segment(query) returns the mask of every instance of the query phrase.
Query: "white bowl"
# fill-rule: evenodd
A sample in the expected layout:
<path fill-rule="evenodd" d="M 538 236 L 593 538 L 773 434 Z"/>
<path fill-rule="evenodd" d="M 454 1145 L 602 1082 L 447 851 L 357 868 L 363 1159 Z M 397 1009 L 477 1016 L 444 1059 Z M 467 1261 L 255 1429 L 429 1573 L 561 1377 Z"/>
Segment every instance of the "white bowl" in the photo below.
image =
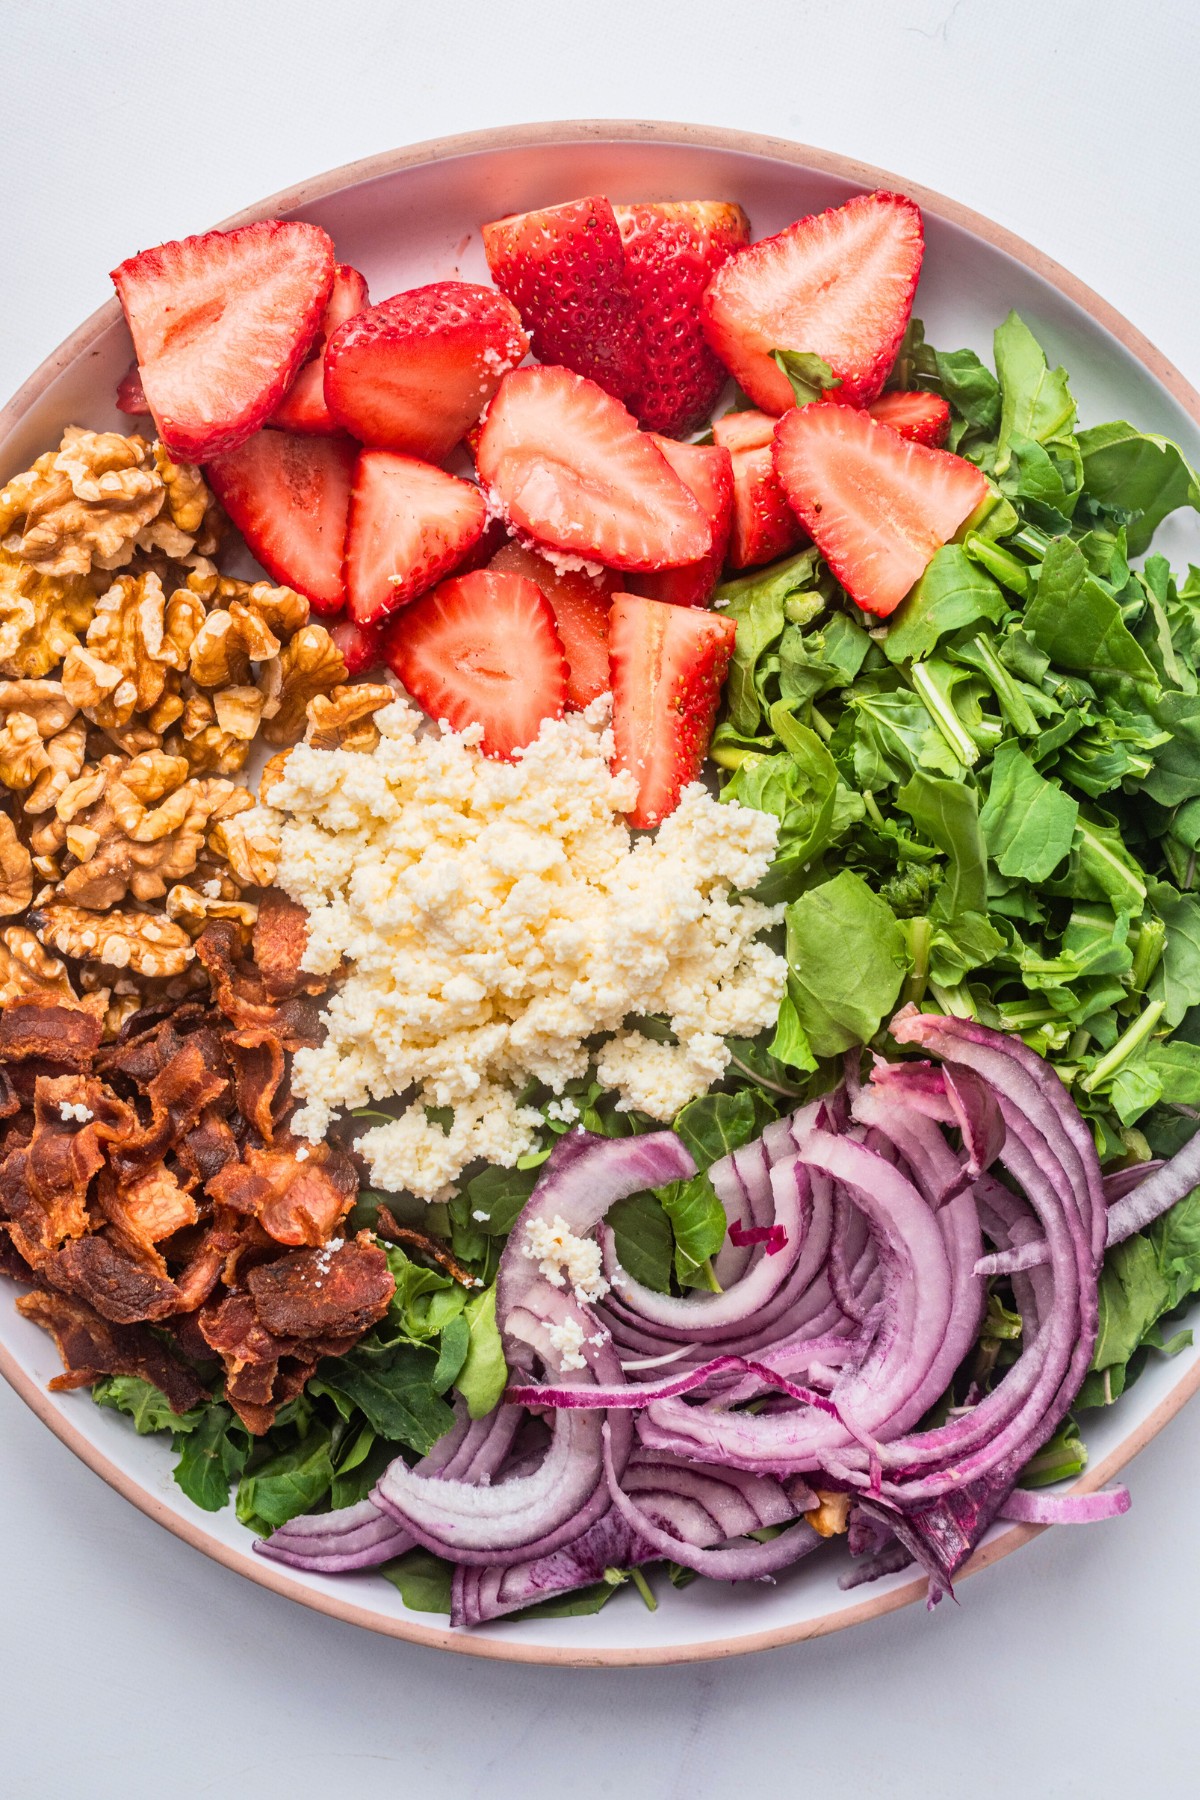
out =
<path fill-rule="evenodd" d="M 698 127 L 651 123 L 574 122 L 496 130 L 409 147 L 317 177 L 253 207 L 230 224 L 273 215 L 316 220 L 335 237 L 339 259 L 362 269 L 376 298 L 436 278 L 488 279 L 478 230 L 482 221 L 581 194 L 602 191 L 614 199 L 729 198 L 743 203 L 757 238 L 865 188 L 903 189 L 923 206 L 928 246 L 916 307 L 932 342 L 947 349 L 968 345 L 987 355 L 994 326 L 1015 306 L 1055 359 L 1066 363 L 1085 423 L 1121 416 L 1175 439 L 1200 462 L 1200 396 L 1134 328 L 1064 270 L 1008 232 L 949 200 L 883 171 L 785 141 Z M 252 1554 L 250 1535 L 231 1512 L 202 1513 L 175 1487 L 164 1439 L 137 1437 L 126 1419 L 93 1405 L 86 1391 L 52 1395 L 46 1384 L 61 1369 L 51 1338 L 16 1314 L 8 1286 L 0 1288 L 0 1371 L 57 1436 L 116 1489 L 186 1542 L 267 1587 L 335 1617 L 434 1647 L 498 1659 L 583 1666 L 660 1663 L 729 1656 L 825 1634 L 906 1605 L 924 1594 L 924 1582 L 904 1573 L 846 1595 L 837 1586 L 847 1559 L 838 1548 L 816 1554 L 773 1585 L 700 1583 L 665 1594 L 654 1615 L 624 1594 L 595 1617 L 493 1624 L 467 1634 L 406 1610 L 395 1590 L 375 1574 L 329 1578 L 286 1571 Z M 0 479 L 26 466 L 70 424 L 126 429 L 113 403 L 114 386 L 131 359 L 131 345 L 114 300 L 91 317 L 44 363 L 0 414 Z M 1199 1346 L 1153 1363 L 1113 1410 L 1085 1416 L 1091 1463 L 1076 1488 L 1088 1492 L 1106 1484 L 1200 1386 Z M 966 1572 L 984 1568 L 1035 1536 L 1037 1527 L 994 1527 Z M 1175 515 L 1155 543 L 1178 562 L 1186 559 L 1190 520 Z"/>

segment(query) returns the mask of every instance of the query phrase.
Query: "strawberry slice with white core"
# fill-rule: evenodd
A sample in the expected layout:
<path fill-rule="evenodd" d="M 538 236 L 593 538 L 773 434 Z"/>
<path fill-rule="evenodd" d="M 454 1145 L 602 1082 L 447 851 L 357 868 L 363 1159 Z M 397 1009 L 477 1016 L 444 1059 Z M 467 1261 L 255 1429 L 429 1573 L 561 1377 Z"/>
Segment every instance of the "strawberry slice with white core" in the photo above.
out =
<path fill-rule="evenodd" d="M 460 731 L 475 723 L 483 726 L 482 753 L 508 761 L 536 738 L 544 720 L 562 717 L 567 691 L 567 663 L 550 604 L 538 584 L 517 574 L 487 569 L 452 578 L 409 608 L 390 625 L 384 644 L 387 663 L 426 712 Z"/>
<path fill-rule="evenodd" d="M 779 421 L 775 435 L 775 465 L 787 497 L 842 585 L 864 611 L 887 617 L 906 596 L 940 546 L 947 542 L 988 493 L 988 482 L 977 468 L 954 454 L 913 443 L 862 411 L 820 403 L 792 410 Z"/>
<path fill-rule="evenodd" d="M 706 421 L 727 378 L 725 369 L 706 342 L 700 320 L 700 303 L 710 280 L 735 249 L 749 244 L 749 222 L 740 205 L 715 201 L 623 204 L 613 208 L 624 251 L 624 280 L 633 317 L 638 363 L 636 386 L 626 402 L 645 428 L 679 437 Z"/>
<path fill-rule="evenodd" d="M 734 493 L 732 525 L 727 560 L 734 569 L 756 567 L 788 554 L 803 542 L 804 533 L 776 475 L 773 458 L 775 419 L 771 414 L 751 410 L 727 414 L 713 423 L 714 440 L 730 452 Z"/>
<path fill-rule="evenodd" d="M 442 462 L 485 408 L 505 373 L 521 362 L 529 342 L 513 304 L 493 289 L 458 281 L 444 281 L 400 293 L 355 315 L 333 333 L 325 350 L 324 394 L 332 415 L 362 443 L 434 462 Z"/>
<path fill-rule="evenodd" d="M 711 549 L 711 530 L 699 503 L 623 406 L 597 384 L 560 367 L 530 367 L 507 374 L 488 410 L 476 452 L 479 477 L 516 528 L 540 544 L 618 569 L 653 570 L 696 561 Z"/>
<path fill-rule="evenodd" d="M 736 252 L 717 272 L 701 305 L 704 328 L 710 345 L 758 407 L 780 415 L 795 403 L 791 384 L 772 359 L 773 349 L 815 353 L 826 361 L 840 379 L 839 401 L 863 407 L 878 396 L 893 364 L 910 316 L 924 250 L 922 215 L 914 202 L 901 195 L 880 192 L 858 195 L 844 205 L 797 221 L 780 233 Z"/>
<path fill-rule="evenodd" d="M 111 275 L 131 331 L 144 394 L 163 442 L 174 455 L 198 462 L 241 445 L 269 420 L 305 360 L 318 331 L 334 284 L 334 253 L 331 238 L 315 224 L 272 220 L 162 244 L 123 262 Z"/>
<path fill-rule="evenodd" d="M 634 313 L 626 283 L 626 258 L 615 210 L 604 196 L 590 196 L 536 211 L 513 215 L 483 225 L 483 246 L 495 284 L 515 304 L 530 334 L 534 353 L 541 363 L 562 365 L 592 379 L 623 401 L 629 401 L 640 381 L 641 363 Z"/>
<path fill-rule="evenodd" d="M 942 396 L 918 390 L 885 392 L 866 409 L 877 422 L 887 425 L 909 440 L 932 447 L 942 447 L 946 442 L 950 431 L 951 415 L 949 404 Z"/>
<path fill-rule="evenodd" d="M 329 626 L 330 635 L 343 658 L 350 678 L 355 679 L 383 663 L 383 633 L 378 629 L 364 628 L 348 618 L 341 618 Z"/>
<path fill-rule="evenodd" d="M 216 496 L 258 560 L 275 580 L 290 586 L 307 597 L 318 612 L 338 611 L 345 602 L 342 567 L 356 447 L 343 438 L 306 438 L 264 429 L 238 448 L 208 461 L 204 470 Z"/>
<path fill-rule="evenodd" d="M 486 505 L 479 488 L 428 463 L 389 451 L 362 451 L 355 467 L 345 552 L 344 577 L 351 618 L 360 626 L 372 627 L 425 592 L 462 562 L 481 537 L 486 521 Z"/>
<path fill-rule="evenodd" d="M 613 696 L 614 768 L 631 771 L 638 781 L 638 798 L 628 817 L 633 827 L 653 827 L 674 810 L 685 786 L 698 779 L 712 734 L 722 686 L 734 647 L 736 624 L 728 616 L 619 593 L 613 598 L 609 644 Z"/>
<path fill-rule="evenodd" d="M 629 591 L 684 606 L 707 606 L 721 575 L 729 545 L 733 519 L 734 493 L 733 470 L 729 452 L 719 446 L 682 444 L 667 437 L 654 437 L 659 449 L 705 510 L 713 540 L 708 554 L 690 565 L 649 574 L 630 574 L 625 586 Z"/>
<path fill-rule="evenodd" d="M 606 570 L 598 578 L 580 570 L 560 570 L 542 554 L 510 540 L 490 560 L 489 567 L 494 571 L 521 576 L 536 583 L 550 604 L 568 665 L 566 700 L 568 708 L 582 709 L 609 690 L 608 630 L 613 578 Z"/>
<path fill-rule="evenodd" d="M 339 433 L 341 428 L 330 412 L 324 398 L 324 353 L 329 338 L 339 326 L 369 306 L 367 282 L 360 272 L 348 265 L 337 265 L 332 293 L 313 349 L 272 418 L 271 423 L 280 428 L 302 433 L 326 435 Z"/>

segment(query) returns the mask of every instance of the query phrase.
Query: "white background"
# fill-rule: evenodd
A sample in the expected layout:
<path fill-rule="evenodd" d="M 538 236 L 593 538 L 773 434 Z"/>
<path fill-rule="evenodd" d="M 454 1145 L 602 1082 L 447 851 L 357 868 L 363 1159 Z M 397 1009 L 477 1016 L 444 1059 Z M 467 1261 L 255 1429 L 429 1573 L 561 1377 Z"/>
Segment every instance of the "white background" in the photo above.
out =
<path fill-rule="evenodd" d="M 365 1800 L 402 1795 L 499 1800 L 723 1800 L 768 1790 L 929 1800 L 958 1795 L 1175 1799 L 1200 1793 L 1195 1731 L 1200 1414 L 1187 1412 L 1130 1469 L 1134 1510 L 1116 1524 L 1051 1534 L 961 1589 L 962 1607 L 908 1613 L 805 1647 L 723 1665 L 623 1673 L 549 1672 L 445 1658 L 320 1618 L 230 1575 L 154 1526 L 85 1469 L 5 1389 L 1 1391 L 0 1791 L 6 1800 L 250 1796 L 257 1800 Z M 1191 0 L 624 0 L 190 0 L 3 0 L 0 136 L 4 294 L 0 392 L 8 393 L 109 290 L 105 271 L 136 248 L 200 228 L 307 174 L 399 144 L 497 124 L 578 116 L 686 120 L 774 133 L 859 157 L 956 197 L 1029 238 L 1106 296 L 1200 385 L 1196 107 L 1200 83 L 1200 12 Z"/>

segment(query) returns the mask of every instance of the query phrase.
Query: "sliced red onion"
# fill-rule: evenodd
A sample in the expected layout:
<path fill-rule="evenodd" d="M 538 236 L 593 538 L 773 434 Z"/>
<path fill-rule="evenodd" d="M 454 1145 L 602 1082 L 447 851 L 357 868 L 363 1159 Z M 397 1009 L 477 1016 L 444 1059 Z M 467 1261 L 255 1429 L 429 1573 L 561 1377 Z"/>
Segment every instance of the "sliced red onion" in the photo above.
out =
<path fill-rule="evenodd" d="M 275 1531 L 269 1538 L 254 1541 L 254 1552 L 291 1567 L 321 1573 L 336 1574 L 378 1565 L 412 1548 L 416 1542 L 407 1529 L 366 1499 L 355 1505 L 326 1513 L 313 1514 L 294 1519 Z"/>
<path fill-rule="evenodd" d="M 508 1388 L 505 1395 L 507 1403 L 554 1409 L 640 1409 L 654 1400 L 673 1398 L 710 1384 L 715 1376 L 728 1372 L 755 1375 L 763 1385 L 837 1418 L 836 1408 L 822 1396 L 810 1389 L 797 1386 L 774 1369 L 738 1356 L 725 1355 L 710 1360 L 698 1368 L 678 1374 L 664 1376 L 655 1382 L 635 1386 L 622 1382 L 610 1386 L 592 1385 L 515 1385 Z"/>
<path fill-rule="evenodd" d="M 774 1255 L 786 1247 L 788 1240 L 786 1228 L 777 1223 L 769 1226 L 746 1227 L 738 1220 L 729 1226 L 728 1235 L 731 1242 L 738 1248 L 747 1248 L 763 1244 L 767 1255 Z"/>
<path fill-rule="evenodd" d="M 1177 1154 L 1163 1163 L 1130 1192 L 1117 1200 L 1107 1212 L 1106 1241 L 1109 1246 L 1120 1242 L 1144 1228 L 1188 1195 L 1200 1182 L 1200 1132 L 1196 1132 Z"/>
<path fill-rule="evenodd" d="M 1102 1175 L 1102 1186 L 1105 1200 L 1110 1209 L 1118 1202 L 1131 1193 L 1153 1174 L 1165 1166 L 1165 1159 L 1152 1159 L 1147 1161 L 1108 1171 Z"/>
<path fill-rule="evenodd" d="M 1128 1489 L 1122 1484 L 1111 1488 L 1084 1495 L 1041 1492 L 1015 1487 L 1000 1507 L 998 1516 L 1014 1521 L 1044 1525 L 1092 1523 L 1122 1515 L 1130 1509 L 1131 1499 Z"/>

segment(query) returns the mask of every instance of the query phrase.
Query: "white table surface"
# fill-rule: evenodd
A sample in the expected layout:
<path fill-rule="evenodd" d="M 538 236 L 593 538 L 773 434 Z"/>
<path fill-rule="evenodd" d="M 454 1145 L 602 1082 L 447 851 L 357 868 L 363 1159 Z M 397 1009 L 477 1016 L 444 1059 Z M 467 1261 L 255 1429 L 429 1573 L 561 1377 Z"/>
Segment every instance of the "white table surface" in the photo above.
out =
<path fill-rule="evenodd" d="M 419 1792 L 447 1800 L 739 1797 L 771 1789 L 926 1800 L 959 1795 L 1176 1799 L 1200 1792 L 1193 1718 L 1200 1572 L 1194 1520 L 1200 1487 L 1200 1412 L 1190 1410 L 1131 1467 L 1134 1510 L 1117 1524 L 1052 1533 L 961 1589 L 961 1606 L 908 1612 L 819 1643 L 720 1665 L 623 1673 L 550 1672 L 449 1658 L 338 1625 L 232 1576 L 152 1524 L 71 1457 L 8 1390 L 0 1387 L 3 1624 L 0 1628 L 0 1792 L 10 1800 L 192 1800 L 231 1793 L 261 1800 L 367 1800 Z M 341 6 L 304 0 L 4 0 L 0 129 L 4 287 L 0 388 L 6 394 L 110 291 L 105 271 L 137 247 L 197 230 L 302 176 L 406 142 L 492 125 L 550 118 L 648 116 L 770 132 L 859 157 L 945 192 L 1018 231 L 1103 293 L 1199 384 L 1196 103 L 1200 82 L 1200 10 L 1181 0 L 615 0 L 350 0 Z"/>

